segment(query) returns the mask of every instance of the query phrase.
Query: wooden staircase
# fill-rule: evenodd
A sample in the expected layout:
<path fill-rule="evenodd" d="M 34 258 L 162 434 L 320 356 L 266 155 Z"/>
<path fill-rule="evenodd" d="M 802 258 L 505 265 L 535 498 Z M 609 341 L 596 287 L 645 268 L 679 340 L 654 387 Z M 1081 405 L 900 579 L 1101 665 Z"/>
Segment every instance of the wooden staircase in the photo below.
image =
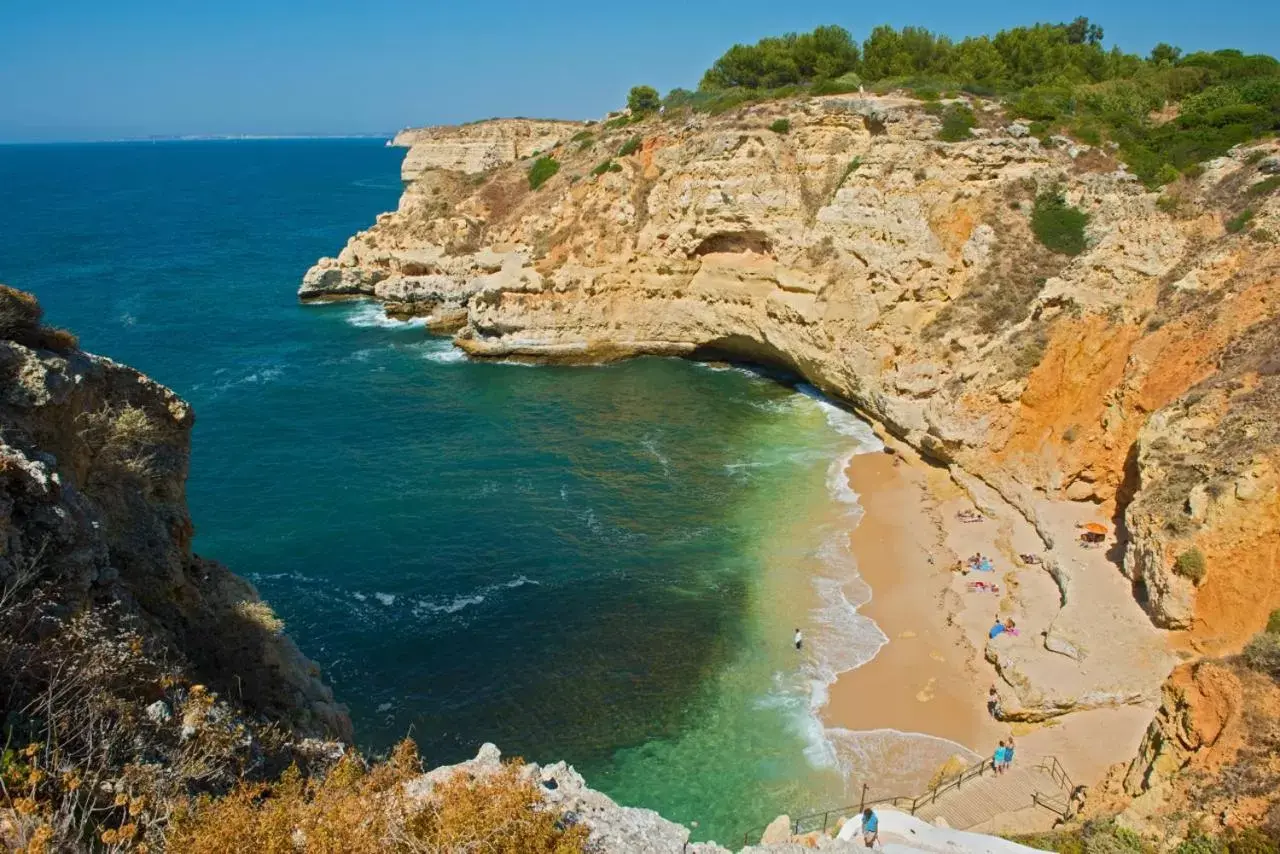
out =
<path fill-rule="evenodd" d="M 859 815 L 866 806 L 890 806 L 931 823 L 940 818 L 951 828 L 962 830 L 984 823 L 999 815 L 1037 806 L 1048 810 L 1065 819 L 1071 816 L 1075 788 L 1056 757 L 1047 756 L 1031 764 L 1021 764 L 998 776 L 988 759 L 941 781 L 928 791 L 915 797 L 901 796 L 867 799 L 867 786 L 863 785 L 863 797 L 860 803 L 795 818 L 792 823 L 793 836 L 816 831 L 826 834 L 841 819 Z M 759 841 L 763 827 L 744 833 L 744 846 Z"/>
<path fill-rule="evenodd" d="M 931 823 L 940 817 L 952 828 L 964 829 L 983 823 L 1001 814 L 1039 805 L 1052 809 L 1059 804 L 1064 809 L 1071 793 L 1048 768 L 1042 765 L 1015 767 L 1003 774 L 997 775 L 992 772 L 967 781 L 962 785 L 940 793 L 936 800 L 920 805 L 915 812 L 916 817 Z"/>

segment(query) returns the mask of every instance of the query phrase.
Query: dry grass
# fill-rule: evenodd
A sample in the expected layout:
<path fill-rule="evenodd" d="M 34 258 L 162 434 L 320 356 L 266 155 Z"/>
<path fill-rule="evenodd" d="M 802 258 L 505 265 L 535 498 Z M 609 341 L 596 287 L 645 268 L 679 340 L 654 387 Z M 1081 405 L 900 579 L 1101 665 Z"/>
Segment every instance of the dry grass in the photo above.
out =
<path fill-rule="evenodd" d="M 78 435 L 90 449 L 101 466 L 101 473 L 124 473 L 137 478 L 148 479 L 156 475 L 156 450 L 163 440 L 163 430 L 144 409 L 128 404 L 121 406 L 104 405 L 99 409 L 83 413 L 77 419 L 82 425 Z"/>
<path fill-rule="evenodd" d="M 64 352 L 76 349 L 79 345 L 76 336 L 66 330 L 42 325 L 43 310 L 34 295 L 0 284 L 0 338 L 11 340 L 30 348 Z"/>
<path fill-rule="evenodd" d="M 242 617 L 258 626 L 270 634 L 281 634 L 286 624 L 265 601 L 242 601 L 236 605 L 235 610 Z"/>
<path fill-rule="evenodd" d="M 586 849 L 587 829 L 544 807 L 537 785 L 523 775 L 520 763 L 509 763 L 493 774 L 476 778 L 459 772 L 435 787 L 425 804 L 406 800 L 402 786 L 422 772 L 415 744 L 408 740 L 401 742 L 387 760 L 369 765 L 352 751 L 322 777 L 307 778 L 291 767 L 276 784 L 244 783 L 222 798 L 203 798 L 187 803 L 175 816 L 167 847 L 176 854 L 220 854 L 227 851 L 251 851 L 266 854 L 295 854 L 300 851 L 330 854 L 484 852 L 488 854 L 578 854 Z"/>

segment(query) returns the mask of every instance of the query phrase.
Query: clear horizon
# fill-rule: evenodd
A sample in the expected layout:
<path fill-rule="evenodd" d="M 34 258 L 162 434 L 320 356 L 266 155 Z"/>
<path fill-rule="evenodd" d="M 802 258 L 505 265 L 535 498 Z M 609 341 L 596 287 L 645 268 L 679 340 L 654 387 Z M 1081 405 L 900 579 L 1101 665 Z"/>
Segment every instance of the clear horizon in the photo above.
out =
<path fill-rule="evenodd" d="M 410 126 L 452 124 L 500 115 L 592 119 L 622 105 L 631 85 L 649 84 L 664 92 L 678 86 L 695 87 L 702 73 L 730 44 L 837 23 L 861 40 L 878 24 L 917 25 L 957 38 L 1033 23 L 1067 21 L 1083 14 L 1106 29 L 1105 44 L 1144 55 L 1159 41 L 1191 51 L 1234 47 L 1249 53 L 1279 54 L 1280 5 L 1225 7 L 1206 17 L 1202 6 L 1137 0 L 1115 4 L 1043 2 L 1031 7 L 1004 0 L 972 10 L 930 0 L 908 11 L 864 12 L 822 0 L 799 9 L 756 0 L 692 4 L 655 0 L 639 16 L 624 6 L 567 1 L 554 9 L 509 0 L 465 6 L 416 5 L 398 0 L 371 0 L 358 10 L 332 0 L 258 2 L 231 0 L 214 8 L 180 8 L 154 0 L 129 0 L 110 6 L 71 1 L 10 9 L 0 36 L 0 142 L 74 142 L 190 136 L 325 136 L 386 134 Z"/>

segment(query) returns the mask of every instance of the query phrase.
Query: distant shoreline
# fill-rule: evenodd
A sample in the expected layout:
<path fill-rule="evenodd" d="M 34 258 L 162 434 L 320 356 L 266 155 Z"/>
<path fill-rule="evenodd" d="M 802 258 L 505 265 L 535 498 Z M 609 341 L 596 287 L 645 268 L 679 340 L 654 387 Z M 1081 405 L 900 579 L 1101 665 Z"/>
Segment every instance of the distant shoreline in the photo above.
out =
<path fill-rule="evenodd" d="M 353 140 L 389 140 L 395 136 L 395 132 L 384 133 L 320 135 L 314 134 L 281 135 L 257 134 L 192 135 L 73 140 L 44 140 L 24 141 L 0 140 L 0 146 L 48 146 L 165 143 L 207 142 L 272 141 L 330 141 Z"/>

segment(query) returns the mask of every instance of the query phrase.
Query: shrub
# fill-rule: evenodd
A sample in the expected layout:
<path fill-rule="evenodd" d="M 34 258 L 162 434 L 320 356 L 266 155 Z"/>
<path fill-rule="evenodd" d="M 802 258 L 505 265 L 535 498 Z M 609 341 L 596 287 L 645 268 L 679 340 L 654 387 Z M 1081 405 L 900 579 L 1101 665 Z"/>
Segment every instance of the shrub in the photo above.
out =
<path fill-rule="evenodd" d="M 457 773 L 437 787 L 428 806 L 409 818 L 405 825 L 409 836 L 430 851 L 484 851 L 496 854 L 576 854 L 585 850 L 588 834 L 584 825 L 570 823 L 556 811 L 543 809 L 540 793 L 534 781 L 522 778 L 519 764 L 507 763 L 497 773 L 475 780 Z"/>
<path fill-rule="evenodd" d="M 769 124 L 769 129 L 775 133 L 782 135 L 788 134 L 791 128 L 789 120 L 785 118 L 780 118 Z"/>
<path fill-rule="evenodd" d="M 528 172 L 529 185 L 531 190 L 536 190 L 559 171 L 560 163 L 552 157 L 540 157 L 533 163 Z"/>
<path fill-rule="evenodd" d="M 1268 633 L 1280 635 L 1280 609 L 1276 609 L 1271 612 L 1268 619 L 1265 630 Z"/>
<path fill-rule="evenodd" d="M 824 95 L 850 93 L 858 91 L 862 84 L 860 76 L 854 72 L 847 72 L 834 79 L 820 79 L 815 81 L 809 92 L 815 95 Z"/>
<path fill-rule="evenodd" d="M 1057 187 L 1037 195 L 1032 215 L 1032 229 L 1039 241 L 1052 251 L 1071 256 L 1079 255 L 1086 247 L 1084 231 L 1088 221 L 1087 214 L 1067 204 Z"/>
<path fill-rule="evenodd" d="M 79 344 L 75 335 L 66 330 L 42 325 L 43 310 L 34 295 L 14 288 L 0 285 L 0 338 L 12 340 L 27 347 L 64 352 L 75 349 Z"/>
<path fill-rule="evenodd" d="M 572 136 L 570 141 L 577 142 L 588 141 L 593 139 L 594 135 L 592 131 L 585 129 L 576 133 Z"/>
<path fill-rule="evenodd" d="M 1206 572 L 1205 560 L 1203 555 L 1197 548 L 1193 547 L 1178 556 L 1174 563 L 1173 570 L 1176 574 L 1188 579 L 1198 586 L 1202 581 Z"/>
<path fill-rule="evenodd" d="M 622 171 L 622 167 L 611 159 L 606 159 L 599 164 L 592 170 L 591 174 L 595 176 L 600 176 L 607 172 L 618 172 Z"/>
<path fill-rule="evenodd" d="M 620 157 L 626 157 L 635 153 L 640 147 L 642 143 L 642 136 L 636 135 L 627 140 L 619 150 L 617 156 Z"/>
<path fill-rule="evenodd" d="M 1260 196 L 1268 194 L 1280 187 L 1280 175 L 1275 175 L 1249 186 L 1246 193 L 1251 196 Z"/>
<path fill-rule="evenodd" d="M 1176 181 L 1181 175 L 1178 169 L 1168 162 L 1161 166 L 1151 183 L 1157 186 L 1162 186 Z"/>
<path fill-rule="evenodd" d="M 604 124 L 604 128 L 607 130 L 617 129 L 626 126 L 632 122 L 632 117 L 627 115 L 623 115 L 607 120 Z"/>
<path fill-rule="evenodd" d="M 206 796 L 188 802 L 174 814 L 167 849 L 174 854 L 218 854 L 229 850 L 287 854 L 302 849 L 318 852 L 365 852 L 482 851 L 498 854 L 578 854 L 586 849 L 587 830 L 556 810 L 545 808 L 536 784 L 523 776 L 520 763 L 507 763 L 493 773 L 476 777 L 458 772 L 437 784 L 421 807 L 405 801 L 401 788 L 422 771 L 415 744 L 405 739 L 386 761 L 369 765 L 350 752 L 323 776 L 305 778 L 294 765 L 274 785 L 242 782 L 227 795 L 216 799 Z"/>
<path fill-rule="evenodd" d="M 845 168 L 837 185 L 837 187 L 842 186 L 848 179 L 861 165 L 861 157 L 854 157 Z"/>
<path fill-rule="evenodd" d="M 973 136 L 971 129 L 977 124 L 973 111 L 966 106 L 957 104 L 947 107 L 943 114 L 941 128 L 938 134 L 938 138 L 943 141 L 954 142 L 968 139 Z"/>
<path fill-rule="evenodd" d="M 1245 647 L 1243 653 L 1245 662 L 1250 668 L 1269 675 L 1274 679 L 1280 680 L 1280 634 L 1272 632 L 1263 632 L 1256 635 Z"/>
<path fill-rule="evenodd" d="M 241 617 L 258 626 L 269 634 L 279 635 L 283 632 L 285 625 L 283 620 L 279 618 L 268 603 L 261 601 L 251 601 L 245 600 L 236 605 L 235 610 Z"/>
<path fill-rule="evenodd" d="M 632 87 L 627 97 L 627 105 L 634 115 L 641 115 L 657 111 L 661 105 L 661 99 L 657 90 L 650 86 L 643 85 Z"/>
<path fill-rule="evenodd" d="M 1245 209 L 1235 216 L 1227 220 L 1225 227 L 1226 231 L 1233 234 L 1242 231 L 1245 227 L 1254 217 L 1254 211 L 1251 209 Z"/>
<path fill-rule="evenodd" d="M 14 340 L 36 329 L 40 324 L 44 312 L 33 294 L 0 285 L 0 337 Z"/>
<path fill-rule="evenodd" d="M 703 91 L 721 90 L 733 88 L 754 89 L 771 89 L 823 79 L 839 79 L 847 73 L 855 70 L 859 55 L 858 45 L 847 31 L 837 26 L 819 26 L 811 32 L 762 39 L 754 45 L 736 44 L 720 57 L 704 75 L 699 87 Z"/>

